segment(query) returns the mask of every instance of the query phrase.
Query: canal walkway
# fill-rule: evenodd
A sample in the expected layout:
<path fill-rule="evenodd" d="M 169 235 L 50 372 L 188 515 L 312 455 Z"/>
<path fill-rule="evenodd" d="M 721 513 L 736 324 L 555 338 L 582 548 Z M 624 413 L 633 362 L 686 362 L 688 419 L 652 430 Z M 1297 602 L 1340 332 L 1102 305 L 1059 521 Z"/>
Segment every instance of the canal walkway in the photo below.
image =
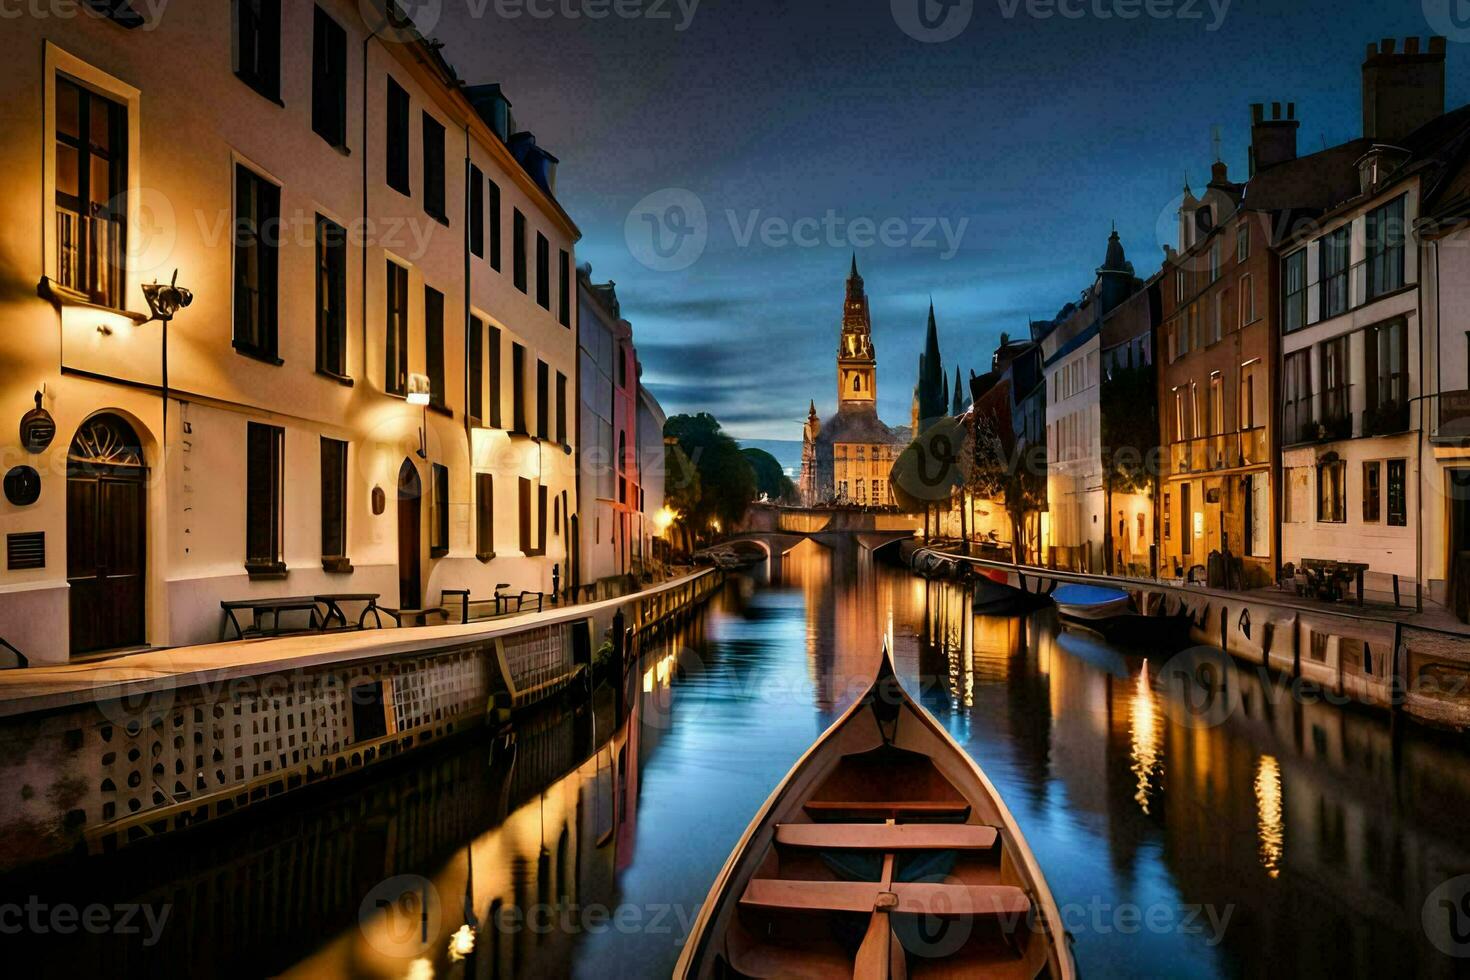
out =
<path fill-rule="evenodd" d="M 105 659 L 0 671 L 0 718 L 189 687 L 223 684 L 235 680 L 382 659 L 469 641 L 484 641 L 610 613 L 620 606 L 672 592 L 712 572 L 703 568 L 640 591 L 602 600 L 460 624 L 365 630 L 326 634 L 307 633 L 148 650 Z"/>

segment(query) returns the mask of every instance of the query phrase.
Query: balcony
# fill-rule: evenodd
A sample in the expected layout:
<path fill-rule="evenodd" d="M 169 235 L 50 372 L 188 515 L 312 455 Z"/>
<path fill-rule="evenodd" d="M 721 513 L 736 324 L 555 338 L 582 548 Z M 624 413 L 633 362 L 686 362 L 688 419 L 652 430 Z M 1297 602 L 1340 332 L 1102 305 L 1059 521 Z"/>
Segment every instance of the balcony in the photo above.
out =
<path fill-rule="evenodd" d="M 1268 441 L 1265 427 L 1257 427 L 1252 429 L 1206 436 L 1171 444 L 1169 460 L 1172 474 L 1196 473 L 1201 474 L 1268 463 Z"/>
<path fill-rule="evenodd" d="M 1362 414 L 1361 427 L 1361 435 L 1365 437 L 1392 435 L 1407 432 L 1410 428 L 1410 412 L 1408 403 L 1394 400 L 1389 400 L 1374 408 L 1365 409 Z"/>

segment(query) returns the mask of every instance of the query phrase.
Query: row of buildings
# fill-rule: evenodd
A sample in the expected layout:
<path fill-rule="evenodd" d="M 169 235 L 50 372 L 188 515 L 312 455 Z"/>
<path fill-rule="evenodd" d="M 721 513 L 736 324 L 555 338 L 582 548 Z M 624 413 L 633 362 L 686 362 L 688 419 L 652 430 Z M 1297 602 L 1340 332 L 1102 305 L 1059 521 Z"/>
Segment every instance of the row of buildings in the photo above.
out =
<path fill-rule="evenodd" d="M 374 3 L 325 0 L 312 4 L 252 3 L 173 5 L 151 21 L 128 4 L 93 4 L 79 17 L 12 17 L 4 30 L 0 158 L 10 178 L 1 197 L 0 411 L 8 416 L 0 522 L 7 553 L 0 579 L 0 636 L 37 664 L 122 648 L 206 642 L 220 633 L 221 600 L 378 592 L 384 605 L 415 609 L 439 604 L 442 589 L 551 591 L 637 571 L 650 552 L 662 496 L 662 412 L 639 382 L 636 353 L 612 285 L 596 285 L 573 257 L 580 230 L 556 198 L 556 159 L 518 126 L 500 85 L 466 85 L 433 42 L 396 17 L 373 18 Z M 160 321 L 151 284 L 176 281 L 190 296 L 165 296 Z"/>
<path fill-rule="evenodd" d="M 1135 276 L 1115 231 L 1091 284 L 1052 320 L 1030 323 L 1028 338 L 1002 343 L 987 374 L 972 379 L 972 420 L 986 418 L 1002 432 L 1013 459 L 1045 444 L 1044 492 L 1014 497 L 1021 555 L 1063 567 L 1196 578 L 1207 573 L 1213 553 L 1221 584 L 1249 587 L 1275 582 L 1283 566 L 1312 558 L 1363 563 L 1369 591 L 1393 591 L 1466 610 L 1470 578 L 1470 118 L 1470 106 L 1445 112 L 1445 40 L 1370 43 L 1362 67 L 1362 136 L 1302 155 L 1293 103 L 1251 106 L 1249 173 L 1237 182 L 1218 159 L 1201 195 L 1186 186 L 1178 212 L 1178 238 L 1148 278 Z M 997 501 L 978 501 L 1000 532 L 1012 525 Z"/>

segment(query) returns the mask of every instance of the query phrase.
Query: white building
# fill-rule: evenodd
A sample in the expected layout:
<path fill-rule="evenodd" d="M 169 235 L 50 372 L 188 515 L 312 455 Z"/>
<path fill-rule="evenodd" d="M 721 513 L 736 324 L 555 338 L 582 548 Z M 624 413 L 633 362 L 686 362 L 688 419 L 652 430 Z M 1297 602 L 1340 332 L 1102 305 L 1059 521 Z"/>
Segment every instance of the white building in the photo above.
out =
<path fill-rule="evenodd" d="M 11 287 L 0 298 L 0 411 L 19 422 L 38 391 L 56 438 L 37 453 L 17 444 L 15 424 L 4 426 L 6 469 L 30 466 L 40 489 L 0 503 L 9 561 L 0 575 L 0 635 L 38 663 L 119 647 L 206 642 L 220 633 L 221 599 L 376 591 L 388 606 L 433 606 L 448 587 L 488 596 L 496 583 L 550 592 L 553 566 L 566 561 L 568 517 L 577 509 L 570 420 L 577 352 L 571 298 L 575 226 L 553 197 L 555 160 L 514 129 L 498 87 L 463 88 L 434 48 L 409 30 L 362 21 L 373 4 L 325 0 L 318 4 L 172 4 L 157 22 L 139 22 L 124 3 L 114 15 L 8 18 L 0 43 L 7 116 L 0 156 L 9 178 L 0 197 L 0 251 Z M 194 296 L 166 330 L 147 318 L 143 284 L 175 273 Z M 408 400 L 422 386 L 431 404 L 422 408 Z"/>

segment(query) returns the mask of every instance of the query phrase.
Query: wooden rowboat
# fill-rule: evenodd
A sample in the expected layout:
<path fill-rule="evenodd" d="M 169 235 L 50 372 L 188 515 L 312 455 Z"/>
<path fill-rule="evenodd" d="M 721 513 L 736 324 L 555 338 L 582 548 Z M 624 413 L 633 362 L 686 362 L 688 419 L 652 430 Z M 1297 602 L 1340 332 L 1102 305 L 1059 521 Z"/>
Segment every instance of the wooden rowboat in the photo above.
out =
<path fill-rule="evenodd" d="M 972 586 L 972 607 L 975 614 L 1001 616 L 1018 616 L 1052 605 L 1051 595 L 1041 592 L 1033 592 L 1010 585 L 1004 572 L 992 569 L 983 572 L 975 577 Z"/>
<path fill-rule="evenodd" d="M 762 806 L 715 880 L 673 973 L 676 978 L 791 977 L 853 977 L 862 980 L 932 976 L 1073 978 L 1075 970 L 1055 901 L 1018 827 L 984 773 L 898 682 L 886 649 L 872 686 L 810 748 Z"/>
<path fill-rule="evenodd" d="M 1126 591 L 1093 585 L 1064 584 L 1052 592 L 1062 623 L 1095 633 L 1114 643 L 1128 647 L 1178 650 L 1190 644 L 1192 622 L 1186 611 L 1173 616 L 1145 615 L 1134 611 L 1132 598 Z"/>

